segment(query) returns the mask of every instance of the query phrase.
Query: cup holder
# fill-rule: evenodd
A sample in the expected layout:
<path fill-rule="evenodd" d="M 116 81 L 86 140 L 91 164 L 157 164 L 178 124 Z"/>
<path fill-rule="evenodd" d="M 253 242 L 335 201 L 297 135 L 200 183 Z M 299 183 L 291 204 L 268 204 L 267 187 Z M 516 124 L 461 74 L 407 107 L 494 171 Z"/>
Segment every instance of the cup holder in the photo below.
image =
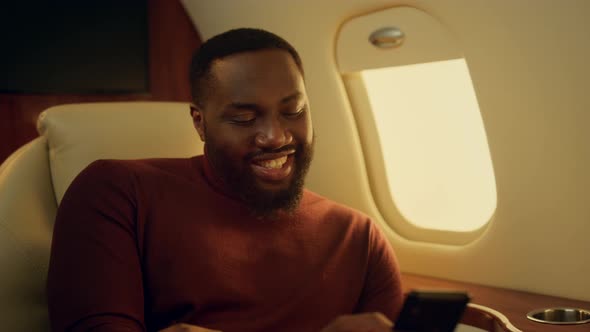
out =
<path fill-rule="evenodd" d="M 545 309 L 541 309 L 532 311 L 527 314 L 527 318 L 533 321 L 541 323 L 562 325 L 575 324 L 582 324 L 590 322 L 590 311 L 582 309 L 572 308 L 549 308 Z"/>

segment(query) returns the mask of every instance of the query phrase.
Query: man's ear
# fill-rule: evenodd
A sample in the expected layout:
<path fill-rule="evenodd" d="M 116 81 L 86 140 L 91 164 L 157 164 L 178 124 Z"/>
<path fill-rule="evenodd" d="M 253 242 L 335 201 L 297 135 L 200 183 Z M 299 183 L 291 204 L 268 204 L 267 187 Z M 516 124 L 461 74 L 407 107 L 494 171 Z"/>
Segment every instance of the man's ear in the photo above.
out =
<path fill-rule="evenodd" d="M 205 133 L 204 116 L 202 111 L 199 107 L 192 103 L 190 105 L 190 110 L 191 116 L 193 120 L 193 124 L 198 133 L 200 137 L 201 141 L 205 142 Z"/>

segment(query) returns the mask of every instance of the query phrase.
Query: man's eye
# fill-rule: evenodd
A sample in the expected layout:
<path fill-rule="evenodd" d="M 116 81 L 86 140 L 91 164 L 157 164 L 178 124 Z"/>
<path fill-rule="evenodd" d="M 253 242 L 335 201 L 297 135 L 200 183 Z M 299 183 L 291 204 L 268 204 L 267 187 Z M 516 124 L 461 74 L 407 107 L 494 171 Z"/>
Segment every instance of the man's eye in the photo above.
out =
<path fill-rule="evenodd" d="M 284 113 L 285 116 L 294 118 L 300 116 L 306 109 L 306 107 L 302 107 L 300 108 L 292 111 L 288 111 Z"/>
<path fill-rule="evenodd" d="M 254 115 L 250 114 L 241 114 L 243 115 L 238 115 L 231 117 L 231 121 L 238 124 L 246 124 L 251 122 L 255 120 L 256 117 Z"/>

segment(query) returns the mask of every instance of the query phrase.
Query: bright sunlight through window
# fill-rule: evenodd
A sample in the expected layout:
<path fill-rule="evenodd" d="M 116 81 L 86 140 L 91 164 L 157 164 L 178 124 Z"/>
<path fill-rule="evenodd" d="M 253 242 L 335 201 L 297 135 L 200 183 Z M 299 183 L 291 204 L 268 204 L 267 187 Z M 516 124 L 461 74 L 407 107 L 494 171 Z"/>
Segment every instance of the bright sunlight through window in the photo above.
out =
<path fill-rule="evenodd" d="M 382 146 L 389 189 L 397 207 L 406 220 L 419 227 L 438 230 L 457 231 L 472 231 L 486 224 L 496 208 L 496 193 L 495 180 L 488 146 L 478 104 L 465 59 L 459 59 L 413 65 L 366 70 L 361 73 L 374 114 L 379 138 Z"/>

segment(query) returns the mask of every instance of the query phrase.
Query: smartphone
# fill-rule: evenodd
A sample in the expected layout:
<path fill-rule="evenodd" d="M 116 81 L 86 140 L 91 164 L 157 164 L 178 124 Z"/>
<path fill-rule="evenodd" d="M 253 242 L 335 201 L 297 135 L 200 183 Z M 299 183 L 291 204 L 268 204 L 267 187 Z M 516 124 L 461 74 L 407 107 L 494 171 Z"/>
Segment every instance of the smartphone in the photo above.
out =
<path fill-rule="evenodd" d="M 470 299 L 467 293 L 454 291 L 419 291 L 415 290 L 408 293 L 401 311 L 393 327 L 393 331 L 398 332 L 453 332 L 456 326 L 460 320 Z"/>

